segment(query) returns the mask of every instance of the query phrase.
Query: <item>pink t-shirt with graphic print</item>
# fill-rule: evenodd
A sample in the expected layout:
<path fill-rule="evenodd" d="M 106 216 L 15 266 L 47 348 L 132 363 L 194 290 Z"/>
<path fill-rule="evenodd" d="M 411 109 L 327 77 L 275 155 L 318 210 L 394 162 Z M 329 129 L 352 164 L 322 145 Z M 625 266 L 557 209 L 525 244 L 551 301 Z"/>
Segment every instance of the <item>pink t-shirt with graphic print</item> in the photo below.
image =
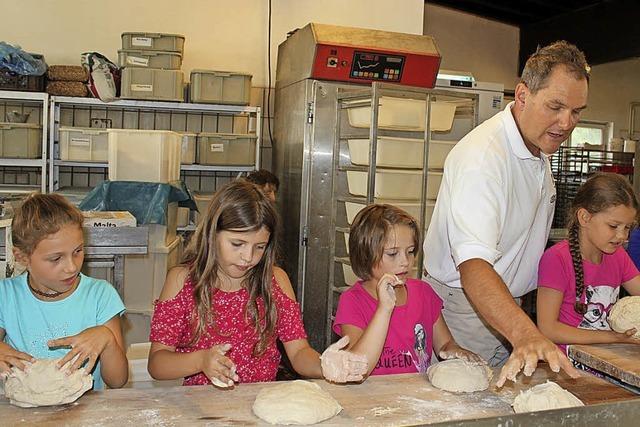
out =
<path fill-rule="evenodd" d="M 538 275 L 538 287 L 545 287 L 554 289 L 563 293 L 563 299 L 560 309 L 558 320 L 567 325 L 584 329 L 603 330 L 611 330 L 608 321 L 608 314 L 611 307 L 618 299 L 620 285 L 632 279 L 640 273 L 627 253 L 623 248 L 619 248 L 612 254 L 603 254 L 601 264 L 595 264 L 583 259 L 584 280 L 585 290 L 580 301 L 587 304 L 587 311 L 583 316 L 574 310 L 576 294 L 576 283 L 574 269 L 568 241 L 564 240 L 547 249 L 540 260 Z M 559 345 L 564 350 L 566 346 Z"/>
<path fill-rule="evenodd" d="M 433 327 L 440 315 L 443 304 L 441 299 L 432 289 L 428 283 L 415 279 L 408 279 L 406 284 L 407 292 L 407 301 L 404 305 L 395 307 L 391 316 L 387 335 L 380 358 L 371 375 L 379 375 L 420 372 L 425 372 L 430 362 L 433 344 Z M 340 298 L 333 328 L 338 335 L 342 335 L 342 325 L 349 324 L 364 330 L 371 321 L 378 306 L 378 301 L 369 294 L 364 288 L 360 280 L 342 294 Z"/>

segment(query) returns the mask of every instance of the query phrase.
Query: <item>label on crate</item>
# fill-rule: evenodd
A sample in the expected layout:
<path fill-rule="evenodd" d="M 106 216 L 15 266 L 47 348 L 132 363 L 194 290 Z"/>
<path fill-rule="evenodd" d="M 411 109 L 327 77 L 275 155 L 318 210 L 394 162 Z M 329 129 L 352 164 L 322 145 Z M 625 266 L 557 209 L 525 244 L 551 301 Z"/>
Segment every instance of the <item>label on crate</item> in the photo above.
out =
<path fill-rule="evenodd" d="M 86 146 L 90 144 L 90 139 L 88 138 L 70 138 L 70 145 L 81 146 Z"/>
<path fill-rule="evenodd" d="M 224 144 L 215 143 L 211 143 L 213 144 L 210 144 L 210 152 L 223 152 L 224 150 Z"/>
<path fill-rule="evenodd" d="M 132 37 L 132 42 L 131 42 L 133 46 L 139 46 L 152 47 L 153 39 L 150 37 L 143 37 L 136 36 Z"/>
<path fill-rule="evenodd" d="M 135 65 L 139 66 L 148 67 L 149 59 L 147 58 L 141 57 L 127 56 L 127 61 L 126 59 L 127 64 L 131 65 Z"/>
<path fill-rule="evenodd" d="M 147 84 L 132 84 L 130 85 L 131 91 L 134 91 L 153 92 L 153 85 Z"/>

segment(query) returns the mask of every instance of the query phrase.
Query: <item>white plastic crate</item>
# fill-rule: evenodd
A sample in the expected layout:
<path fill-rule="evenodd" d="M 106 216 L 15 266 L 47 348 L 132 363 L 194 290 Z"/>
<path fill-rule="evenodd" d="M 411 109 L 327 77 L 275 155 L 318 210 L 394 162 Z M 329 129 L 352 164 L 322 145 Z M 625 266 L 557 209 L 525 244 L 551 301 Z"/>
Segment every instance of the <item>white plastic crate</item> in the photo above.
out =
<path fill-rule="evenodd" d="M 178 207 L 177 216 L 177 227 L 184 227 L 188 225 L 189 223 L 189 219 L 190 209 L 185 207 Z"/>
<path fill-rule="evenodd" d="M 236 105 L 249 105 L 251 84 L 252 75 L 248 74 L 220 71 L 206 70 L 192 70 L 190 77 L 190 101 L 197 103 L 231 104 Z"/>
<path fill-rule="evenodd" d="M 377 145 L 376 160 L 376 166 L 416 169 L 422 169 L 423 164 L 424 146 L 424 141 L 420 139 L 385 137 L 379 137 Z M 455 141 L 447 141 L 431 140 L 429 146 L 429 154 L 428 167 L 434 169 L 440 169 L 444 168 L 444 161 L 451 150 L 456 143 Z M 356 165 L 369 165 L 369 139 L 348 139 L 348 145 L 351 162 Z"/>
<path fill-rule="evenodd" d="M 195 163 L 196 159 L 196 148 L 197 134 L 188 132 L 179 132 L 182 138 L 181 153 L 181 164 L 191 164 Z"/>
<path fill-rule="evenodd" d="M 420 199 L 421 195 L 422 181 L 422 171 L 402 170 L 397 170 L 393 171 L 377 171 L 375 183 L 375 198 L 399 199 L 404 200 L 413 200 Z M 347 180 L 349 191 L 352 195 L 361 196 L 366 196 L 367 192 L 367 173 L 360 171 L 347 171 Z M 427 199 L 435 199 L 437 195 L 443 176 L 442 172 L 435 172 L 429 171 L 427 179 Z"/>
<path fill-rule="evenodd" d="M 154 182 L 167 183 L 179 180 L 180 176 L 180 159 L 182 143 L 182 136 L 176 132 L 156 130 L 137 130 L 109 129 L 109 153 L 108 157 L 109 171 L 109 180 Z"/>
<path fill-rule="evenodd" d="M 138 50 L 169 51 L 183 53 L 185 37 L 179 34 L 155 33 L 141 32 L 124 32 L 121 36 L 123 50 Z"/>
<path fill-rule="evenodd" d="M 59 127 L 59 136 L 60 159 L 67 161 L 104 162 L 108 161 L 108 129 L 77 127 Z"/>
<path fill-rule="evenodd" d="M 193 194 L 193 199 L 195 202 L 198 209 L 196 217 L 196 223 L 199 223 L 201 219 L 205 216 L 209 205 L 213 197 L 213 193 L 201 193 L 197 192 Z"/>
<path fill-rule="evenodd" d="M 0 122 L 0 157 L 7 158 L 24 158 L 31 159 L 40 158 L 42 154 L 42 126 L 37 124 L 25 123 Z"/>
<path fill-rule="evenodd" d="M 153 251 L 158 250 L 162 251 L 169 245 L 174 242 L 177 234 L 178 214 L 178 202 L 174 202 L 169 204 L 166 213 L 167 217 L 165 225 L 157 224 L 151 224 L 145 225 L 149 228 L 148 243 L 149 250 Z"/>
<path fill-rule="evenodd" d="M 181 237 L 176 237 L 170 245 L 159 248 L 149 248 L 149 252 L 144 255 L 125 255 L 124 282 L 124 303 L 128 310 L 153 310 L 153 301 L 160 296 L 168 270 L 179 263 L 182 252 L 182 241 Z"/>
<path fill-rule="evenodd" d="M 426 101 L 420 100 L 390 97 L 381 97 L 378 112 L 378 127 L 386 129 L 409 130 L 415 130 L 419 131 L 425 129 L 426 115 Z M 448 131 L 451 129 L 456 110 L 456 104 L 452 102 L 443 102 L 431 102 L 430 127 L 431 131 Z M 370 127 L 371 121 L 371 107 L 357 107 L 348 109 L 348 115 L 350 126 L 361 128 L 366 128 Z"/>
<path fill-rule="evenodd" d="M 182 383 L 182 379 L 174 380 L 156 380 L 152 378 L 147 369 L 148 359 L 151 343 L 149 342 L 138 342 L 129 345 L 126 354 L 129 367 L 129 376 L 128 381 L 124 388 L 130 388 L 143 389 L 159 387 L 180 386 Z"/>
<path fill-rule="evenodd" d="M 225 166 L 251 166 L 255 164 L 256 158 L 256 146 L 257 136 L 250 134 L 199 133 L 198 136 L 198 164 Z"/>
<path fill-rule="evenodd" d="M 179 101 L 184 101 L 183 74 L 181 70 L 169 70 L 146 68 L 136 68 L 132 67 L 122 69 L 121 84 L 121 98 L 125 99 L 142 100 L 171 101 Z"/>
<path fill-rule="evenodd" d="M 171 52 L 140 50 L 118 50 L 118 61 L 120 67 L 130 67 L 153 68 L 176 70 L 181 69 L 182 59 L 182 55 L 178 52 Z"/>

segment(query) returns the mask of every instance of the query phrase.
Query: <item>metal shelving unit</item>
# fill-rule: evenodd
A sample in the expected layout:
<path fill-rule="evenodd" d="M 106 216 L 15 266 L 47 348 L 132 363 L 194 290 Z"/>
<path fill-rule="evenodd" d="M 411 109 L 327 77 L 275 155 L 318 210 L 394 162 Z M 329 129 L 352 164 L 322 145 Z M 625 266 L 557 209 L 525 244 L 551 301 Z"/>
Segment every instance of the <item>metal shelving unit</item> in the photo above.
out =
<path fill-rule="evenodd" d="M 31 113 L 37 112 L 37 123 L 42 125 L 42 150 L 41 157 L 36 159 L 12 158 L 0 158 L 0 168 L 1 172 L 0 193 L 9 194 L 26 193 L 38 190 L 46 193 L 47 185 L 47 133 L 49 114 L 49 94 L 38 92 L 6 91 L 0 91 L 0 121 L 4 120 L 9 109 L 19 109 L 23 114 L 29 107 Z M 5 183 L 5 175 L 26 175 L 27 175 L 26 183 L 16 182 Z M 28 172 L 37 169 L 36 173 Z M 33 120 L 31 114 L 29 120 Z"/>
<path fill-rule="evenodd" d="M 258 169 L 260 164 L 260 153 L 261 141 L 260 137 L 261 121 L 260 107 L 144 101 L 122 100 L 106 103 L 94 98 L 84 98 L 53 96 L 51 102 L 49 125 L 49 161 L 52 166 L 49 184 L 49 191 L 59 191 L 69 187 L 89 188 L 106 178 L 108 164 L 102 163 L 60 160 L 58 150 L 59 126 L 86 127 L 106 127 L 110 128 L 170 130 L 181 132 L 214 132 L 256 134 L 255 163 L 250 166 L 219 166 L 192 164 L 181 164 L 182 177 L 190 189 L 197 190 L 201 188 L 191 188 L 196 184 L 201 187 L 204 180 L 208 182 L 207 188 L 216 188 L 218 179 L 226 180 L 233 175 Z M 80 185 L 73 181 L 80 176 Z"/>

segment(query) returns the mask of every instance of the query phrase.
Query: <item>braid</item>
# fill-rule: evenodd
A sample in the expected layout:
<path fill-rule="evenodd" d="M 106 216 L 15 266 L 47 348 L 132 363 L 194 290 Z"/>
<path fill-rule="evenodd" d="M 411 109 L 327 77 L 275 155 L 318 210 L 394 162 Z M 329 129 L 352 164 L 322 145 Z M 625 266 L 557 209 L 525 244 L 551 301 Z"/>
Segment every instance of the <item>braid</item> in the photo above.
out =
<path fill-rule="evenodd" d="M 580 314 L 585 314 L 587 310 L 587 305 L 581 302 L 581 301 L 584 290 L 584 273 L 579 241 L 579 225 L 576 221 L 571 224 L 569 231 L 569 247 L 572 258 L 574 270 L 576 286 L 576 299 L 574 305 L 574 310 Z"/>

